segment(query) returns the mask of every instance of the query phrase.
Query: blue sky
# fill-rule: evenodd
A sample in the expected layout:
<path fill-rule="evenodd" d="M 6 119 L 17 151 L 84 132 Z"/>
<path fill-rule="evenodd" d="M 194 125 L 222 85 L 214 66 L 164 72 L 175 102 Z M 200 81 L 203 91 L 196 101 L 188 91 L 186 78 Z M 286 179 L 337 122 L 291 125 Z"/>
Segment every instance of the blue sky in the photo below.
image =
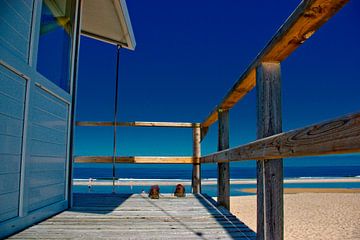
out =
<path fill-rule="evenodd" d="M 119 121 L 174 121 L 201 122 L 220 101 L 246 68 L 271 38 L 276 31 L 296 7 L 300 1 L 280 0 L 276 1 L 200 0 L 196 1 L 136 0 L 128 0 L 127 4 L 137 44 L 134 52 L 122 48 L 120 60 Z M 283 130 L 285 131 L 358 111 L 360 107 L 360 73 L 359 68 L 360 44 L 360 2 L 351 0 L 345 7 L 288 58 L 282 64 L 282 85 Z M 88 121 L 112 121 L 113 115 L 116 57 L 116 47 L 83 37 L 81 43 L 78 87 L 77 120 Z M 191 155 L 191 129 L 127 128 L 118 128 L 118 154 L 123 155 Z M 236 146 L 256 139 L 256 103 L 255 89 L 230 111 L 230 146 Z M 76 146 L 75 151 L 77 155 L 112 155 L 112 128 L 79 128 L 76 133 Z M 289 161 L 289 164 L 310 165 L 348 164 L 359 165 L 356 157 L 341 156 L 336 158 L 306 158 L 299 161 Z M 214 152 L 217 146 L 217 127 L 215 123 L 201 146 L 203 154 Z"/>

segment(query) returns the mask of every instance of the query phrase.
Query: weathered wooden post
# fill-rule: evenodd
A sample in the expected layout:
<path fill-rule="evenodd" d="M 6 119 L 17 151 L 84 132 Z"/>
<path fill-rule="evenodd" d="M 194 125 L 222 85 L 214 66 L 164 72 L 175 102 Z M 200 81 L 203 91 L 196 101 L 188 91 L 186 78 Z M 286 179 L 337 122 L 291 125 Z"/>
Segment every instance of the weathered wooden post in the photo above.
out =
<path fill-rule="evenodd" d="M 201 149 L 200 143 L 201 139 L 201 131 L 200 124 L 196 124 L 193 128 L 193 155 L 194 159 L 192 177 L 192 192 L 195 193 L 201 193 L 201 167 L 200 163 Z"/>
<path fill-rule="evenodd" d="M 228 209 L 230 208 L 230 166 L 229 161 L 225 163 L 218 163 L 218 179 L 217 183 L 218 189 L 218 198 L 217 200 L 219 205 L 223 206 Z M 229 111 L 227 110 L 219 109 L 218 112 L 218 151 L 224 150 L 229 148 Z"/>
<path fill-rule="evenodd" d="M 266 160 L 257 162 L 257 191 L 258 196 L 257 203 L 257 240 L 283 240 L 283 215 L 283 159 L 277 159 L 275 160 Z M 257 138 L 264 138 L 282 132 L 281 107 L 281 92 L 280 69 L 280 63 L 276 62 L 262 62 L 256 69 L 257 101 Z"/>

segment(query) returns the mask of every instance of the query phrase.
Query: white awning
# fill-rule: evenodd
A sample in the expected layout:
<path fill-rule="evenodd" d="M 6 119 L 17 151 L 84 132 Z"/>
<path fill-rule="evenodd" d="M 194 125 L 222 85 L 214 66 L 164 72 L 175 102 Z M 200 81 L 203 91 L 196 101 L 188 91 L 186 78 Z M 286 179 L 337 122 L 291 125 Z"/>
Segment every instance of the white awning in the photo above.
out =
<path fill-rule="evenodd" d="M 136 44 L 125 0 L 83 0 L 82 5 L 81 34 L 102 41 L 121 46 L 128 49 L 134 50 Z"/>

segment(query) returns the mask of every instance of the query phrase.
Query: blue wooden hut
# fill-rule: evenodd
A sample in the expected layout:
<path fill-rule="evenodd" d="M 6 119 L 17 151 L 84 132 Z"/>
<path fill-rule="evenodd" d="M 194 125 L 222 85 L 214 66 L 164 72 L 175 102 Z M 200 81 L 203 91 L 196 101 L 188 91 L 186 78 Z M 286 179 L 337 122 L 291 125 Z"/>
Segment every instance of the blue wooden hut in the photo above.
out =
<path fill-rule="evenodd" d="M 113 0 L 1 0 L 0 5 L 0 191 L 0 239 L 68 208 L 71 201 L 71 175 L 72 137 L 78 54 L 81 34 L 129 49 L 134 49 L 135 43 L 125 1 Z"/>

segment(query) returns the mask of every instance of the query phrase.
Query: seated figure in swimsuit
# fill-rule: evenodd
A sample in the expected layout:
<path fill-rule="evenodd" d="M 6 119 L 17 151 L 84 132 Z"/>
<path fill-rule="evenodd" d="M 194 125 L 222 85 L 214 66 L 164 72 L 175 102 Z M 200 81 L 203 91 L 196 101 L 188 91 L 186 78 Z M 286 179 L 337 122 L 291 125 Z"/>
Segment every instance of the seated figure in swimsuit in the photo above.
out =
<path fill-rule="evenodd" d="M 158 185 L 153 185 L 155 186 L 151 186 L 149 193 L 149 198 L 154 199 L 159 199 L 160 189 Z"/>
<path fill-rule="evenodd" d="M 174 194 L 176 197 L 185 197 L 186 193 L 185 195 L 185 187 L 181 184 L 177 184 L 176 187 Z"/>

